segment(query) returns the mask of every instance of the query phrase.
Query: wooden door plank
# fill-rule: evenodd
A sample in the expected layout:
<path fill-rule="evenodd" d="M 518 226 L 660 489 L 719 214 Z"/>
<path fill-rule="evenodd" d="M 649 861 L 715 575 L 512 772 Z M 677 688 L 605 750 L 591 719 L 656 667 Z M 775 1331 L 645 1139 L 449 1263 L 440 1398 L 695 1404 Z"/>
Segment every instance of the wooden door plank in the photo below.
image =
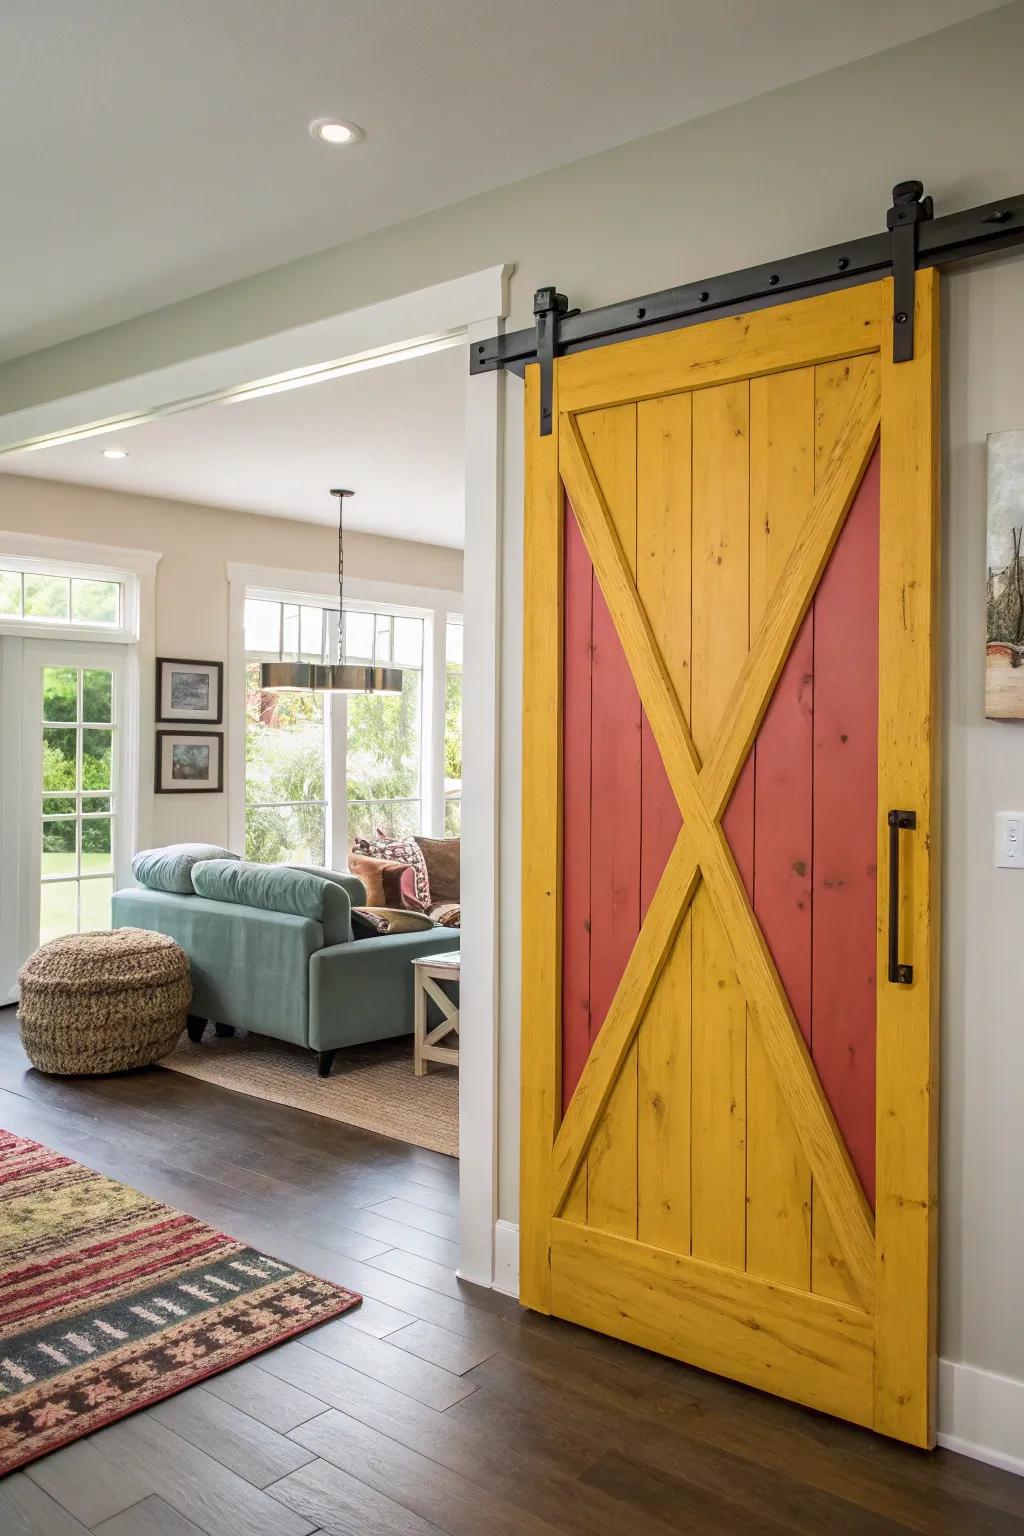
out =
<path fill-rule="evenodd" d="M 818 589 L 814 607 L 815 659 L 814 774 L 814 921 L 812 1058 L 869 1202 L 873 1202 L 875 1177 L 876 829 L 878 738 L 878 594 L 879 506 L 878 456 L 876 450 Z"/>
<path fill-rule="evenodd" d="M 603 592 L 594 588 L 592 703 L 591 921 L 591 1047 L 603 1023 L 640 931 L 641 776 L 641 708 L 638 690 Z M 636 1126 L 637 1112 L 637 1068 L 635 1046 L 630 1047 L 594 1132 L 587 1163 L 587 1220 L 603 1229 L 635 1236 L 637 1216 Z M 581 437 L 633 580 L 636 573 L 636 406 L 629 405 L 590 414 L 581 425 Z"/>
<path fill-rule="evenodd" d="M 822 484 L 826 464 L 834 455 L 837 440 L 849 415 L 852 400 L 863 387 L 867 377 L 878 370 L 878 358 L 860 357 L 820 365 L 815 370 L 815 462 L 816 488 Z M 824 1201 L 816 1199 L 812 1188 L 812 1290 L 836 1299 L 857 1303 L 858 1295 Z"/>
<path fill-rule="evenodd" d="M 700 858 L 707 888 L 728 941 L 747 1001 L 821 1194 L 825 1201 L 862 1304 L 869 1307 L 874 1290 L 874 1237 L 872 1215 L 779 979 L 773 960 L 739 879 L 724 835 L 719 828 L 701 841 Z"/>
<path fill-rule="evenodd" d="M 604 1025 L 595 1042 L 580 1082 L 559 1128 L 550 1160 L 550 1210 L 557 1215 L 563 1208 L 599 1118 L 634 1041 L 639 1026 L 699 880 L 693 837 L 683 828 L 629 960 Z"/>
<path fill-rule="evenodd" d="M 561 909 L 562 781 L 563 492 L 558 473 L 558 443 L 553 433 L 543 438 L 534 427 L 539 418 L 539 369 L 527 368 L 525 405 L 526 443 L 524 529 L 522 946 L 521 1021 L 521 1091 L 530 1113 L 523 1117 L 520 1157 L 520 1296 L 524 1304 L 543 1312 L 549 1310 L 549 1168 L 560 1108 Z"/>
<path fill-rule="evenodd" d="M 869 284 L 764 310 L 722 318 L 699 325 L 619 343 L 559 359 L 559 408 L 570 414 L 663 396 L 685 388 L 706 388 L 823 361 L 877 350 L 882 333 L 878 284 Z"/>
<path fill-rule="evenodd" d="M 693 520 L 691 733 L 696 752 L 703 757 L 711 746 L 725 704 L 747 658 L 749 638 L 749 384 L 743 381 L 697 392 L 693 405 Z M 743 1269 L 745 1259 L 746 1067 L 746 1009 L 729 944 L 707 892 L 698 892 L 692 912 L 691 1183 L 692 1251 L 696 1256 Z M 752 799 L 742 796 L 736 833 L 744 843 L 752 821 Z"/>
<path fill-rule="evenodd" d="M 905 808 L 917 811 L 917 831 L 905 834 L 902 852 L 901 960 L 915 966 L 912 986 L 890 985 L 885 971 L 886 924 L 879 920 L 878 971 L 877 1154 L 878 1307 L 874 1427 L 921 1445 L 934 1445 L 937 1348 L 937 1185 L 940 944 L 939 879 L 940 801 L 939 766 L 939 467 L 940 418 L 938 273 L 931 268 L 917 275 L 914 359 L 896 366 L 882 354 L 883 450 L 881 491 L 880 612 L 879 809 Z M 880 915 L 888 869 L 887 828 L 879 815 Z M 892 281 L 883 285 L 883 317 L 892 315 Z"/>
<path fill-rule="evenodd" d="M 639 1030 L 637 1042 L 638 1106 L 637 1118 L 638 1234 L 642 1240 L 682 1253 L 690 1249 L 690 1023 L 691 917 L 685 915 Z M 637 589 L 682 713 L 690 716 L 691 396 L 683 394 L 643 403 L 637 410 Z M 646 712 L 642 736 L 642 833 L 641 904 L 646 916 L 680 830 L 680 812 Z"/>
<path fill-rule="evenodd" d="M 570 505 L 566 505 L 564 529 L 565 593 L 563 770 L 562 941 L 562 1110 L 567 1107 L 589 1054 L 591 1030 L 590 973 L 591 830 L 593 601 L 594 587 L 593 568 Z"/>
<path fill-rule="evenodd" d="M 755 743 L 755 833 L 753 906 L 805 1041 L 810 1039 L 813 692 L 813 626 L 805 617 L 765 712 Z M 768 604 L 810 512 L 814 493 L 814 369 L 809 367 L 754 380 L 751 384 L 750 528 L 751 553 L 750 622 L 755 644 Z M 810 1288 L 810 1169 L 756 1027 L 747 1029 L 747 1268 L 753 1273 L 797 1287 Z"/>
<path fill-rule="evenodd" d="M 557 1219 L 552 1228 L 552 1300 L 559 1315 L 642 1346 L 860 1423 L 870 1423 L 872 1411 L 872 1323 L 868 1315 L 856 1309 L 688 1256 L 676 1254 Z"/>
<path fill-rule="evenodd" d="M 700 784 L 711 815 L 721 814 L 752 744 L 774 688 L 852 502 L 878 438 L 879 389 L 876 365 L 864 369 L 864 377 L 850 404 L 825 465 L 818 471 L 814 502 L 766 608 L 749 664 L 744 667 L 726 704 L 717 711 L 721 724 L 707 751 Z"/>

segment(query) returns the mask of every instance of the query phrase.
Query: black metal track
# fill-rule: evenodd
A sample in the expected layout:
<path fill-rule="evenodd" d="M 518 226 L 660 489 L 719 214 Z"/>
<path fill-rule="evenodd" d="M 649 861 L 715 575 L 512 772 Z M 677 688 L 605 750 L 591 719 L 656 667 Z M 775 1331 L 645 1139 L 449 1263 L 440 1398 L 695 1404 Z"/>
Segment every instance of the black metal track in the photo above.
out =
<path fill-rule="evenodd" d="M 554 315 L 554 355 L 564 355 L 607 343 L 688 324 L 708 314 L 728 309 L 758 308 L 798 292 L 845 286 L 878 278 L 893 268 L 894 243 L 892 233 L 884 231 L 860 239 L 591 310 Z M 1023 194 L 942 217 L 927 219 L 917 225 L 916 268 L 940 266 L 1024 244 L 1024 198 Z M 522 374 L 527 364 L 537 360 L 537 330 L 532 328 L 494 337 L 471 347 L 470 372 L 475 374 L 506 368 Z"/>

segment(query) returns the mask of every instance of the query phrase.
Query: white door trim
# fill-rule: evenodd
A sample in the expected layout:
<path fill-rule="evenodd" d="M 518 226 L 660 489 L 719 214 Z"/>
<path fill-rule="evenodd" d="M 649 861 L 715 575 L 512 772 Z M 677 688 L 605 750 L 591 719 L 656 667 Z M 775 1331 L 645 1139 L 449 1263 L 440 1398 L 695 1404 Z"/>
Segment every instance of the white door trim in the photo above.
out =
<path fill-rule="evenodd" d="M 497 1213 L 498 858 L 498 762 L 502 489 L 501 478 L 503 375 L 497 373 L 467 380 L 466 431 L 466 532 L 464 562 L 464 762 L 462 834 L 469 854 L 462 878 L 463 905 L 461 1010 L 465 1019 L 460 1058 L 460 1274 L 487 1287 L 494 1281 L 494 1229 Z M 406 345 L 462 332 L 472 341 L 500 331 L 508 309 L 508 280 L 514 268 L 504 264 L 245 344 L 130 376 L 59 399 L 0 415 L 0 455 L 44 438 L 129 430 L 134 423 L 183 408 L 187 402 L 232 391 L 294 371 L 370 357 Z M 244 580 L 230 580 L 229 619 L 232 634 L 241 631 Z M 240 660 L 229 647 L 228 687 L 238 693 Z M 146 681 L 143 675 L 142 716 L 148 719 Z M 240 748 L 229 742 L 229 760 Z"/>

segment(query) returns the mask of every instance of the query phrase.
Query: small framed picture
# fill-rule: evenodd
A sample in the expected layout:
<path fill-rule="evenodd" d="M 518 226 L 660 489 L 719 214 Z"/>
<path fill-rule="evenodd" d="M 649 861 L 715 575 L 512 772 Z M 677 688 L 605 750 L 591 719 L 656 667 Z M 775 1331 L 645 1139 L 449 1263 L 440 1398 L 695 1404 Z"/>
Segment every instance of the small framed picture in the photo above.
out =
<path fill-rule="evenodd" d="M 155 793 L 182 793 L 221 792 L 223 788 L 223 732 L 202 732 L 156 731 Z"/>
<path fill-rule="evenodd" d="M 161 723 L 185 722 L 199 724 L 220 724 L 222 720 L 223 663 L 215 661 L 196 661 L 168 658 L 156 658 L 156 677 L 157 721 Z"/>

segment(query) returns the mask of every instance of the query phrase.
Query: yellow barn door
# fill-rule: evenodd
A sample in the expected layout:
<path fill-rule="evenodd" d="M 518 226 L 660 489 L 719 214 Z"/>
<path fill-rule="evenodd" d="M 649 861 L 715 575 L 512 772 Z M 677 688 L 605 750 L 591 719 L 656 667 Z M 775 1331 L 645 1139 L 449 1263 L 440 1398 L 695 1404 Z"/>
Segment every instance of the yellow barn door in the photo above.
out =
<path fill-rule="evenodd" d="M 892 280 L 565 356 L 554 363 L 554 431 L 539 435 L 538 367 L 527 369 L 525 554 L 521 1289 L 523 1303 L 922 1446 L 934 1444 L 938 810 L 935 742 L 937 555 L 937 274 L 918 273 L 913 360 L 892 362 Z"/>

